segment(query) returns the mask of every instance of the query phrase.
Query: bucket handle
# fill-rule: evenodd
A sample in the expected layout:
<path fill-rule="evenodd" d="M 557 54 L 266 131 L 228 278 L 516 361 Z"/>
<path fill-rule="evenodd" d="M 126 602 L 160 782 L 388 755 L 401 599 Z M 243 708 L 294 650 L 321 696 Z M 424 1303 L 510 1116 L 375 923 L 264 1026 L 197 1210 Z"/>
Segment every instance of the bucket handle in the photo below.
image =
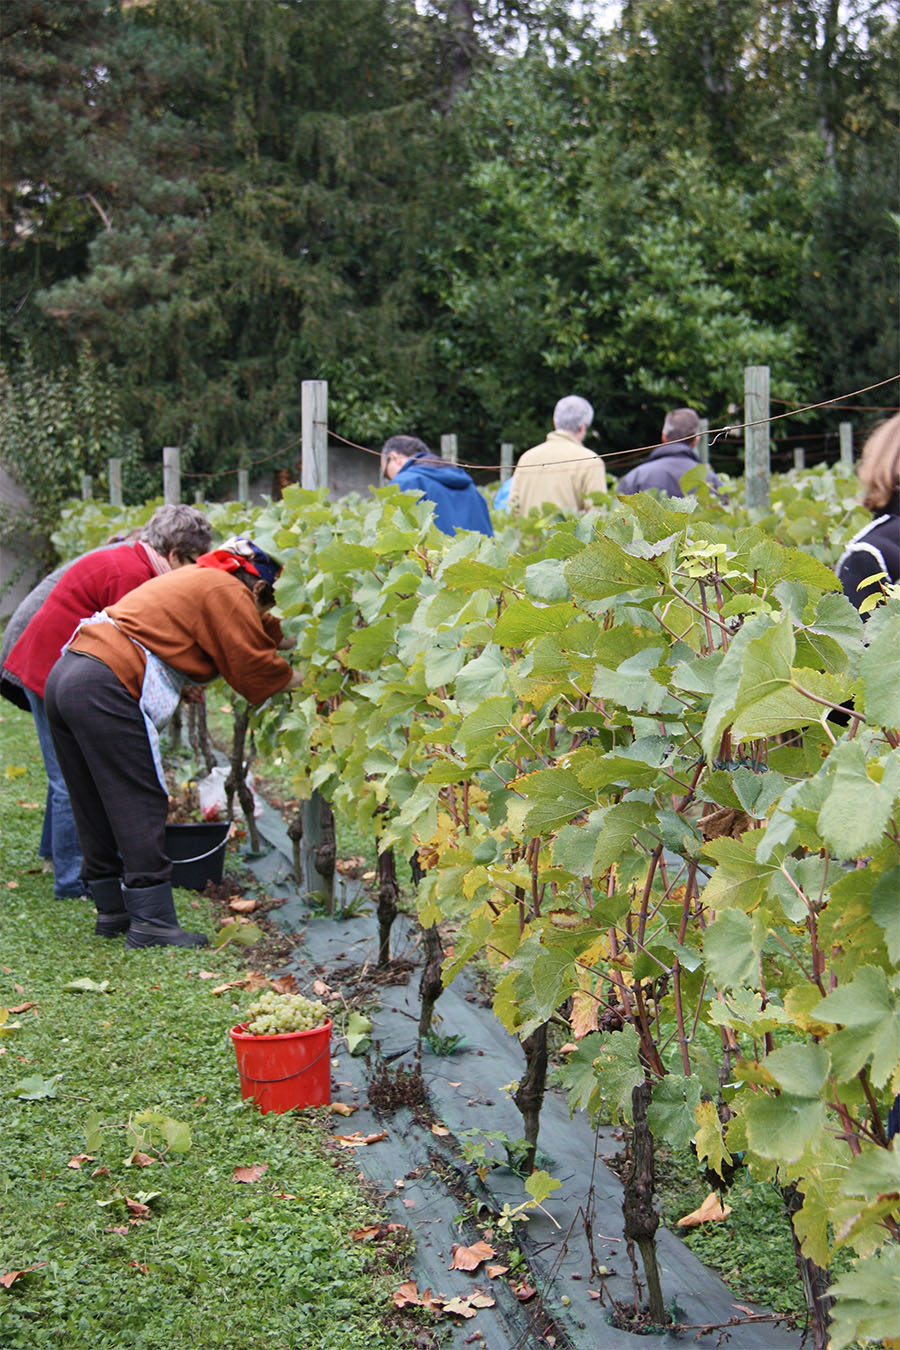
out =
<path fill-rule="evenodd" d="M 294 1073 L 275 1079 L 256 1079 L 240 1071 L 240 1077 L 247 1082 L 258 1084 L 268 1084 L 285 1082 L 300 1076 L 315 1066 L 326 1054 L 330 1054 L 330 1041 L 324 1050 L 313 1060 Z"/>
<path fill-rule="evenodd" d="M 224 847 L 227 843 L 228 839 L 227 833 L 225 838 L 208 851 L 202 854 L 192 858 L 184 858 L 172 859 L 173 863 L 180 865 L 185 865 L 195 863 L 207 859 Z"/>

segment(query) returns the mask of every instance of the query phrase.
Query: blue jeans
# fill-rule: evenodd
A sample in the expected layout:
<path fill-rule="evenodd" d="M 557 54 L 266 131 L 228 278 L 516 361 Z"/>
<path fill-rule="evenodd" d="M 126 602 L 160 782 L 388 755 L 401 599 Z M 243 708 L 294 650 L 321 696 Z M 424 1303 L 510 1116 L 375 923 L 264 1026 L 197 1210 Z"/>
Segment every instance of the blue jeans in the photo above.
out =
<path fill-rule="evenodd" d="M 67 787 L 56 757 L 43 699 L 31 690 L 26 690 L 48 779 L 48 809 L 41 846 L 48 844 L 54 872 L 54 897 L 67 898 L 83 895 L 85 888 L 82 881 L 82 853 Z"/>

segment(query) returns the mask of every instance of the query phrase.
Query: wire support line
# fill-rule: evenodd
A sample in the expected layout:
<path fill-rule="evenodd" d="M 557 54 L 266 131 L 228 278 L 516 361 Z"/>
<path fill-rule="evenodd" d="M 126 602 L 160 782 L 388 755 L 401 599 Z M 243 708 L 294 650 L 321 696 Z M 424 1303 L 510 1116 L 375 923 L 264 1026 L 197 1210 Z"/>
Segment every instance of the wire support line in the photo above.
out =
<path fill-rule="evenodd" d="M 723 435 L 732 435 L 749 428 L 771 423 L 834 404 L 884 386 L 900 379 L 900 372 L 869 386 L 814 403 L 807 404 L 769 417 L 747 422 L 709 429 L 707 434 L 715 439 L 710 441 L 710 447 Z M 650 444 L 616 452 L 604 452 L 601 457 L 604 463 L 660 448 L 665 442 L 657 442 Z M 350 441 L 329 428 L 327 432 L 328 436 L 349 447 L 380 458 L 380 452 Z M 499 471 L 508 467 L 502 464 L 483 464 L 459 460 L 455 467 L 478 470 L 484 472 L 492 470 Z M 583 456 L 568 460 L 553 460 L 553 467 L 583 462 Z M 531 465 L 517 465 L 515 470 L 546 469 L 546 463 Z"/>
<path fill-rule="evenodd" d="M 250 460 L 243 464 L 237 466 L 238 469 L 248 469 L 270 461 L 283 455 L 301 443 L 301 437 L 296 437 L 290 442 L 269 454 Z M 235 469 L 225 469 L 217 472 L 184 472 L 180 475 L 184 478 L 197 479 L 209 479 L 220 478 L 236 471 Z"/>

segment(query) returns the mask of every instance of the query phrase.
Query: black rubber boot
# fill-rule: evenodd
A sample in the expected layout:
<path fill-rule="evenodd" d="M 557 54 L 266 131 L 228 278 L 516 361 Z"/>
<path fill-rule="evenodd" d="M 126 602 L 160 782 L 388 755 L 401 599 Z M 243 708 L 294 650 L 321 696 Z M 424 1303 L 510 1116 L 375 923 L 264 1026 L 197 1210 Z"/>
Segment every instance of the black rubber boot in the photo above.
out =
<path fill-rule="evenodd" d="M 128 931 L 130 919 L 123 900 L 121 881 L 119 877 L 94 879 L 87 883 L 89 893 L 97 910 L 97 916 L 94 935 L 111 938 Z"/>
<path fill-rule="evenodd" d="M 179 926 L 174 906 L 171 884 L 167 882 L 144 888 L 123 888 L 123 896 L 130 919 L 126 946 L 133 948 L 156 946 L 202 947 L 208 945 L 208 940 L 203 934 L 185 931 Z"/>

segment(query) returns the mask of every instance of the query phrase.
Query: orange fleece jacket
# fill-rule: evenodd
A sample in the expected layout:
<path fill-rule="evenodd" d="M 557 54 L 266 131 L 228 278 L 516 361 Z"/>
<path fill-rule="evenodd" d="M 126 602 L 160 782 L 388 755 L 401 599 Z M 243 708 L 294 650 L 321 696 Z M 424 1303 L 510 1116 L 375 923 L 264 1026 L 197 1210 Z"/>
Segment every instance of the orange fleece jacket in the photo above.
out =
<path fill-rule="evenodd" d="M 285 688 L 293 674 L 290 665 L 277 654 L 275 643 L 267 633 L 250 591 L 237 577 L 218 570 L 187 565 L 143 583 L 105 611 L 118 627 L 104 622 L 82 627 L 69 649 L 91 655 L 106 664 L 134 697 L 140 699 L 145 663 L 144 653 L 128 639 L 134 639 L 193 682 L 204 684 L 219 675 L 251 703 L 258 703 Z"/>

